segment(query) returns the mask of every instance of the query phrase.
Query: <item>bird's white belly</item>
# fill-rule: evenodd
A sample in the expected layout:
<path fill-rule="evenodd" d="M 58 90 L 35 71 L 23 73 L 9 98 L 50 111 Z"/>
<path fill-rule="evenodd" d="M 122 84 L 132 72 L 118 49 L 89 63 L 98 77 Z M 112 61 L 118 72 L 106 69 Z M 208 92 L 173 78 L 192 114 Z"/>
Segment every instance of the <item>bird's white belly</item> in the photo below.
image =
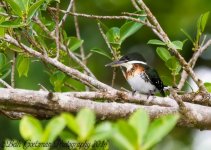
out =
<path fill-rule="evenodd" d="M 149 82 L 147 82 L 143 79 L 142 79 L 140 74 L 137 74 L 132 77 L 129 77 L 128 80 L 127 80 L 130 85 L 132 89 L 140 93 L 148 94 L 150 93 L 154 93 L 156 89 L 156 87 Z"/>

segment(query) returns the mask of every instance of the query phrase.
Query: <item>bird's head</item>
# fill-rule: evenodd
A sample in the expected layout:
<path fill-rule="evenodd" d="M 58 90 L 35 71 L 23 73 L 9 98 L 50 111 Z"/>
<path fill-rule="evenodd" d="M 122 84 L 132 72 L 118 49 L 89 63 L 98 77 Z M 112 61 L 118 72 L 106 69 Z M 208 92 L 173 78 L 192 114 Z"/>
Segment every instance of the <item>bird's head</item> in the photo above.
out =
<path fill-rule="evenodd" d="M 147 65 L 146 61 L 143 56 L 137 53 L 130 53 L 122 57 L 118 60 L 110 63 L 104 66 L 108 67 L 106 66 L 116 67 L 121 66 L 126 67 L 127 70 L 130 70 L 133 66 L 133 64 Z"/>

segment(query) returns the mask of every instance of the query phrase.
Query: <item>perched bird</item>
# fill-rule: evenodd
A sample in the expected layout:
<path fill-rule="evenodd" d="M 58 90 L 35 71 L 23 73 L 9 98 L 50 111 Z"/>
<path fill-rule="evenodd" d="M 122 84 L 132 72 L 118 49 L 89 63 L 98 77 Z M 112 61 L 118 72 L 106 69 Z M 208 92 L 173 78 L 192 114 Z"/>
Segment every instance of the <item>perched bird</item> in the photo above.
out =
<path fill-rule="evenodd" d="M 160 78 L 159 75 L 155 69 L 148 65 L 147 64 L 145 60 L 140 54 L 136 53 L 130 53 L 122 57 L 117 61 L 115 61 L 106 65 L 107 66 L 115 67 L 122 66 L 126 68 L 126 79 L 133 91 L 133 95 L 136 92 L 143 93 L 141 94 L 154 95 L 158 90 L 162 96 L 165 96 L 163 83 Z"/>

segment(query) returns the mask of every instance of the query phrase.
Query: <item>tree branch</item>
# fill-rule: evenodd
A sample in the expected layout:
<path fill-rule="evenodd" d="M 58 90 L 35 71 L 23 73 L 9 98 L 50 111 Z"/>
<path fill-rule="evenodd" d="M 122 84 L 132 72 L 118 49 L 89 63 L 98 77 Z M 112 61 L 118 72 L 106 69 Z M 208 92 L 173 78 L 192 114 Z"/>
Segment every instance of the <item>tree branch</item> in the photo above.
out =
<path fill-rule="evenodd" d="M 82 73 L 75 69 L 71 68 L 67 66 L 66 66 L 57 60 L 49 57 L 38 52 L 27 46 L 22 43 L 19 44 L 17 40 L 14 39 L 14 38 L 7 34 L 5 34 L 5 38 L 3 40 L 7 41 L 7 42 L 12 44 L 18 47 L 23 48 L 24 48 L 25 51 L 31 55 L 44 61 L 45 62 L 54 66 L 74 79 L 78 80 L 88 86 L 92 85 L 92 86 L 96 87 L 96 88 L 104 91 L 109 90 L 114 90 L 113 88 L 91 77 Z"/>
<path fill-rule="evenodd" d="M 89 75 L 94 78 L 95 78 L 95 77 L 91 71 L 90 71 L 88 67 L 83 64 L 83 62 L 80 62 L 82 61 L 78 59 L 73 52 L 70 51 L 64 44 L 60 43 L 59 43 L 62 50 L 63 50 L 67 52 L 68 52 L 69 56 L 84 69 L 88 74 Z M 56 41 L 56 37 L 52 34 L 50 32 L 46 26 L 37 18 L 34 18 L 34 20 L 41 28 L 42 29 L 53 39 Z"/>
<path fill-rule="evenodd" d="M 85 95 L 89 96 L 89 92 L 83 92 L 79 93 L 75 92 L 61 93 L 53 93 L 45 91 L 36 91 L 17 89 L 6 89 L 0 88 L 0 108 L 8 112 L 12 112 L 13 111 L 23 113 L 29 113 L 34 115 L 38 117 L 45 118 L 51 117 L 59 113 L 64 111 L 68 112 L 75 113 L 80 109 L 84 107 L 90 108 L 95 111 L 96 115 L 101 119 L 112 119 L 125 118 L 137 109 L 142 108 L 146 110 L 150 115 L 152 119 L 167 114 L 174 113 L 178 112 L 179 107 L 175 102 L 171 107 L 157 106 L 159 105 L 146 106 L 127 103 L 107 102 L 95 102 L 88 98 L 92 97 L 87 97 L 86 99 L 78 98 L 79 94 Z M 182 116 L 178 124 L 182 126 L 191 127 L 195 127 L 203 129 L 211 129 L 211 108 L 209 107 L 199 105 L 195 104 L 185 103 L 185 106 L 190 110 L 190 114 L 194 117 L 194 121 L 187 117 Z M 173 102 L 175 100 L 168 98 L 162 98 L 154 97 L 160 101 L 167 99 Z M 103 98 L 105 99 L 110 96 L 108 92 L 108 95 Z M 147 101 L 147 97 L 146 99 L 142 101 Z M 18 113 L 17 118 L 20 116 Z M 90 94 L 93 95 L 92 91 Z"/>
<path fill-rule="evenodd" d="M 170 42 L 171 42 L 169 38 L 165 32 L 163 30 L 155 17 L 151 12 L 147 6 L 146 6 L 142 0 L 137 0 L 138 3 L 147 14 L 149 20 L 145 22 L 135 18 L 127 16 L 105 16 L 93 15 L 77 13 L 68 12 L 63 10 L 59 10 L 63 13 L 75 16 L 88 18 L 95 19 L 104 19 L 126 20 L 130 20 L 132 21 L 141 23 L 151 28 L 154 33 L 163 41 L 165 42 L 170 49 L 172 53 L 176 56 L 181 64 L 188 74 L 190 74 L 194 81 L 199 87 L 202 91 L 206 91 L 206 88 L 205 88 L 203 83 L 195 74 L 192 69 L 185 60 L 174 47 L 170 46 Z M 55 8 L 51 7 L 48 8 L 54 10 L 55 10 Z M 150 22 L 151 20 L 153 23 L 152 25 Z"/>
<path fill-rule="evenodd" d="M 5 41 L 22 49 L 24 53 L 26 53 L 41 60 L 46 63 L 55 67 L 65 73 L 72 78 L 77 80 L 86 85 L 97 90 L 94 92 L 77 92 L 55 93 L 47 91 L 37 91 L 14 89 L 4 81 L 0 79 L 0 81 L 7 89 L 0 88 L 0 109 L 1 113 L 9 117 L 16 118 L 21 118 L 26 112 L 40 118 L 48 118 L 65 111 L 75 113 L 85 106 L 95 111 L 96 115 L 101 119 L 116 119 L 128 117 L 131 113 L 137 109 L 142 108 L 148 111 L 152 119 L 167 114 L 180 112 L 182 115 L 178 124 L 187 127 L 196 127 L 202 129 L 211 129 L 211 102 L 211 97 L 210 93 L 207 93 L 202 81 L 194 74 L 192 67 L 195 65 L 196 61 L 203 51 L 211 44 L 211 39 L 194 54 L 192 59 L 188 64 L 172 44 L 169 38 L 162 28 L 159 23 L 149 9 L 142 0 L 134 1 L 136 0 L 131 0 L 135 8 L 139 10 L 138 3 L 147 14 L 147 20 L 143 21 L 136 18 L 137 16 L 130 13 L 126 13 L 122 16 L 104 16 L 92 15 L 70 12 L 71 8 L 73 4 L 73 0 L 71 0 L 67 10 L 68 11 L 60 10 L 57 4 L 57 8 L 48 7 L 51 10 L 57 10 L 57 17 L 59 11 L 65 14 L 59 25 L 58 17 L 56 20 L 56 35 L 53 35 L 55 31 L 51 32 L 38 18 L 34 18 L 33 21 L 38 24 L 43 31 L 52 39 L 56 41 L 57 49 L 57 58 L 59 57 L 59 50 L 60 48 L 68 53 L 68 55 L 87 73 L 83 73 L 62 63 L 58 59 L 51 58 L 43 48 L 37 45 L 36 41 L 28 39 L 31 44 L 32 42 L 32 48 L 26 45 L 15 36 L 13 37 L 7 34 L 3 37 L 0 38 Z M 176 91 L 170 93 L 173 94 L 173 98 L 167 97 L 160 97 L 137 94 L 133 95 L 129 92 L 123 92 L 115 89 L 97 80 L 87 66 L 78 58 L 76 54 L 70 51 L 66 45 L 60 42 L 59 37 L 59 27 L 63 24 L 67 17 L 67 15 L 72 15 L 75 19 L 75 24 L 77 36 L 80 40 L 80 30 L 79 32 L 77 17 L 82 17 L 94 19 L 105 19 L 128 20 L 141 23 L 151 28 L 154 33 L 164 42 L 165 42 L 170 51 L 177 57 L 184 69 L 193 79 L 197 84 L 201 90 L 199 93 L 190 93 L 182 95 L 178 95 Z M 113 55 L 117 59 L 115 52 L 110 45 L 99 23 L 98 25 L 101 33 Z M 188 113 L 181 113 L 181 108 L 188 110 Z M 84 52 L 81 51 L 82 60 L 85 58 Z M 36 51 L 33 47 L 37 48 L 43 51 Z M 100 100 L 104 100 L 104 102 L 97 102 L 94 100 Z"/>
<path fill-rule="evenodd" d="M 202 80 L 199 79 L 193 71 L 193 70 L 185 60 L 175 48 L 171 46 L 171 42 L 169 38 L 160 25 L 156 18 L 152 13 L 148 7 L 147 7 L 143 1 L 144 0 L 137 0 L 138 3 L 145 12 L 147 15 L 149 22 L 153 22 L 152 23 L 155 27 L 158 33 L 159 33 L 159 37 L 161 37 L 161 41 L 162 39 L 164 43 L 165 42 L 169 49 L 178 59 L 180 63 L 183 67 L 184 70 L 189 74 L 190 74 L 190 75 L 194 81 L 202 91 L 207 91 L 202 81 Z"/>
<path fill-rule="evenodd" d="M 211 45 L 211 39 L 209 40 L 202 46 L 200 46 L 200 48 L 194 52 L 194 53 L 188 64 L 193 68 L 194 68 L 196 62 L 203 52 L 205 50 Z M 187 72 L 184 70 L 183 70 L 181 74 L 181 78 L 179 83 L 178 85 L 178 89 L 181 90 L 184 85 L 186 80 L 188 76 Z"/>
<path fill-rule="evenodd" d="M 156 28 L 153 25 L 149 24 L 146 22 L 139 19 L 128 16 L 123 16 L 125 15 L 121 16 L 103 16 L 88 14 L 78 13 L 68 12 L 64 10 L 61 10 L 60 8 L 60 12 L 74 16 L 81 17 L 89 18 L 92 19 L 107 20 L 128 20 L 136 22 L 141 23 L 151 28 Z M 47 7 L 52 10 L 56 10 L 56 9 L 52 7 Z"/>

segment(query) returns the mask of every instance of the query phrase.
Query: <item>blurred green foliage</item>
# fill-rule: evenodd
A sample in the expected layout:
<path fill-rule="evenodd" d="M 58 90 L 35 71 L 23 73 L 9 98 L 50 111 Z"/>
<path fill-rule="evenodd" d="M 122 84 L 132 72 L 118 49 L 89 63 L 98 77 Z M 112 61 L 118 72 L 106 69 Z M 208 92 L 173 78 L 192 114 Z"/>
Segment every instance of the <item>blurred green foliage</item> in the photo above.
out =
<path fill-rule="evenodd" d="M 64 148 L 63 146 L 65 145 L 71 149 L 109 149 L 113 143 L 118 149 L 125 150 L 146 150 L 150 148 L 156 144 L 173 129 L 177 122 L 179 118 L 178 114 L 172 114 L 160 117 L 156 119 L 150 123 L 148 114 L 142 109 L 138 110 L 131 115 L 127 121 L 123 120 L 119 120 L 115 122 L 106 121 L 96 124 L 95 118 L 95 114 L 91 110 L 84 108 L 79 111 L 76 117 L 68 113 L 64 113 L 49 120 L 44 129 L 39 120 L 31 116 L 24 116 L 21 120 L 19 129 L 21 135 L 26 142 L 21 144 L 13 149 L 31 149 L 39 147 L 40 150 L 55 148 L 55 146 L 58 146 L 57 148 Z M 63 141 L 64 145 L 59 144 L 55 145 L 55 141 L 59 139 Z M 8 139 L 5 144 L 5 149 L 8 149 L 10 141 Z M 50 146 L 37 146 L 42 143 L 50 143 Z M 80 143 L 85 143 L 89 144 L 86 148 L 83 146 L 79 147 Z M 104 145 L 97 145 L 95 144 L 103 141 L 107 143 Z M 38 143 L 32 147 L 32 143 Z M 75 143 L 79 143 L 74 147 L 73 144 Z M 110 144 L 107 142 L 111 140 Z"/>

